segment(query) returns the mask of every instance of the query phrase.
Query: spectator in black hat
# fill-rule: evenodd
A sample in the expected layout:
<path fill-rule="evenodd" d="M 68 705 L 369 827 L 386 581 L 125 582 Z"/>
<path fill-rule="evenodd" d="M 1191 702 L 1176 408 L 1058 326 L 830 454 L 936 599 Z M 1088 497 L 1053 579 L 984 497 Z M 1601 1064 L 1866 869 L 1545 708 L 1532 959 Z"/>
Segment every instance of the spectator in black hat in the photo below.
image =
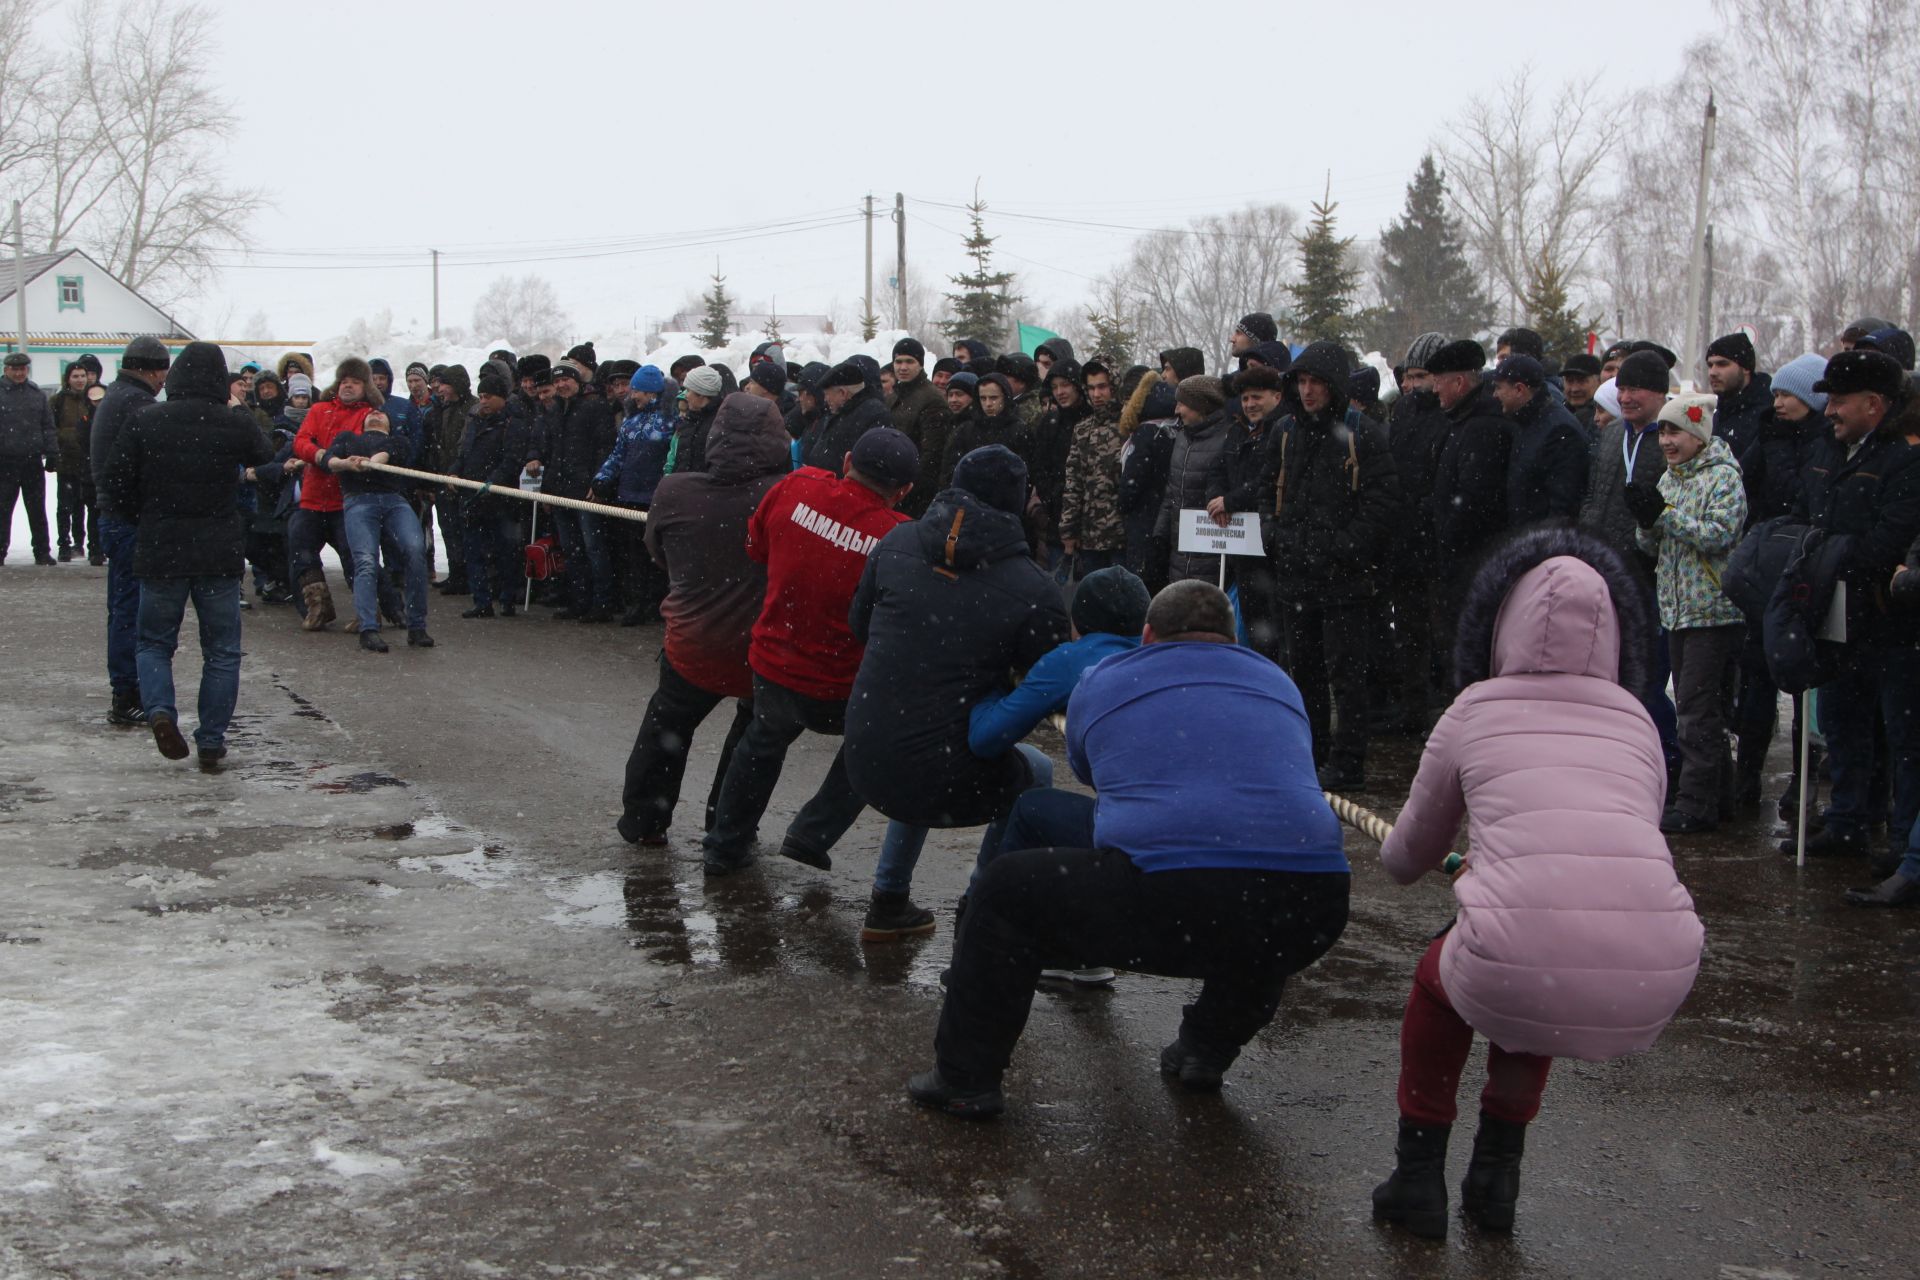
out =
<path fill-rule="evenodd" d="M 1161 352 L 1159 356 L 1160 378 L 1168 384 L 1176 387 L 1186 378 L 1205 374 L 1205 355 L 1196 347 L 1178 347 Z"/>
<path fill-rule="evenodd" d="M 1620 365 L 1636 345 L 1632 340 L 1620 339 L 1609 345 L 1600 357 L 1601 367 L 1600 378 L 1602 383 L 1612 381 L 1616 376 Z"/>
<path fill-rule="evenodd" d="M 963 370 L 964 366 L 955 358 L 949 356 L 940 358 L 933 364 L 929 377 L 934 386 L 944 395 L 950 378 Z"/>
<path fill-rule="evenodd" d="M 1881 352 L 1855 349 L 1834 355 L 1813 390 L 1827 395 L 1826 414 L 1833 430 L 1811 457 L 1794 514 L 1829 534 L 1850 536 L 1851 543 L 1839 570 L 1846 585 L 1846 642 L 1840 649 L 1841 673 L 1820 689 L 1820 720 L 1826 734 L 1832 791 L 1823 829 L 1808 842 L 1808 855 L 1873 855 L 1876 875 L 1889 876 L 1920 811 L 1920 657 L 1910 620 L 1892 613 L 1887 590 L 1920 530 L 1920 452 L 1906 442 L 1920 435 L 1920 408 L 1897 361 Z M 1893 805 L 1888 831 L 1897 844 L 1889 851 L 1868 848 L 1870 831 L 1886 815 L 1870 801 L 1877 754 L 1876 715 L 1884 728 Z"/>
<path fill-rule="evenodd" d="M 1236 357 L 1245 355 L 1260 344 L 1277 342 L 1278 338 L 1278 326 L 1271 314 L 1263 312 L 1255 312 L 1243 317 L 1236 325 L 1230 336 L 1230 352 Z"/>
<path fill-rule="evenodd" d="M 967 370 L 983 377 L 994 370 L 994 354 L 987 344 L 977 339 L 965 338 L 956 341 L 951 355 Z"/>
<path fill-rule="evenodd" d="M 849 359 L 834 367 L 822 381 L 822 394 L 826 411 L 816 430 L 802 442 L 804 464 L 836 472 L 857 440 L 873 427 L 891 425 L 890 414 L 877 386 L 877 363 L 872 378 L 857 359 Z"/>
<path fill-rule="evenodd" d="M 1544 369 L 1538 358 L 1512 353 L 1501 360 L 1490 379 L 1494 396 L 1514 430 L 1507 475 L 1507 522 L 1511 528 L 1550 519 L 1571 522 L 1578 514 L 1584 496 L 1589 454 L 1574 417 L 1548 395 Z"/>
<path fill-rule="evenodd" d="M 1715 339 L 1708 347 L 1706 362 L 1709 389 L 1719 398 L 1713 425 L 1713 436 L 1726 442 L 1736 458 L 1742 457 L 1758 435 L 1761 420 L 1770 409 L 1772 400 L 1771 380 L 1768 374 L 1756 371 L 1756 353 L 1752 341 L 1743 332 L 1734 332 Z"/>
<path fill-rule="evenodd" d="M 1436 640 L 1445 642 L 1455 631 L 1460 603 L 1479 558 L 1508 528 L 1506 502 L 1511 436 L 1498 401 L 1484 379 L 1485 351 L 1478 342 L 1463 338 L 1444 344 L 1428 358 L 1427 367 L 1439 406 L 1450 423 L 1435 469 L 1427 509 L 1433 523 L 1440 596 L 1435 626 Z"/>
<path fill-rule="evenodd" d="M 127 728 L 145 724 L 137 670 L 137 618 L 140 586 L 133 570 L 138 511 L 118 508 L 105 485 L 105 471 L 119 432 L 142 409 L 156 402 L 171 363 L 170 351 L 158 339 L 144 335 L 129 342 L 121 355 L 119 374 L 93 412 L 89 453 L 108 564 L 108 612 L 107 665 L 112 695 L 108 722 Z"/>
<path fill-rule="evenodd" d="M 771 360 L 763 360 L 750 366 L 748 378 L 744 388 L 745 393 L 773 402 L 778 407 L 783 407 L 787 381 L 784 364 Z"/>
<path fill-rule="evenodd" d="M 1842 351 L 1855 349 L 1862 341 L 1877 331 L 1891 327 L 1890 322 L 1876 317 L 1863 317 L 1845 328 L 1839 336 L 1839 346 Z"/>
<path fill-rule="evenodd" d="M 937 489 L 939 471 L 948 436 L 950 417 L 943 392 L 924 373 L 925 349 L 919 341 L 905 336 L 894 345 L 892 356 L 894 386 L 887 405 L 893 426 L 907 436 L 915 446 L 920 470 L 915 479 L 913 491 L 904 497 L 901 509 L 909 518 L 916 518 L 925 511 Z"/>
<path fill-rule="evenodd" d="M 45 499 L 45 474 L 58 469 L 59 441 L 48 397 L 31 381 L 31 356 L 18 350 L 5 357 L 4 380 L 0 382 L 0 559 L 4 556 L 11 529 L 16 497 L 25 508 L 30 530 L 34 563 L 45 567 L 58 563 L 53 555 Z"/>

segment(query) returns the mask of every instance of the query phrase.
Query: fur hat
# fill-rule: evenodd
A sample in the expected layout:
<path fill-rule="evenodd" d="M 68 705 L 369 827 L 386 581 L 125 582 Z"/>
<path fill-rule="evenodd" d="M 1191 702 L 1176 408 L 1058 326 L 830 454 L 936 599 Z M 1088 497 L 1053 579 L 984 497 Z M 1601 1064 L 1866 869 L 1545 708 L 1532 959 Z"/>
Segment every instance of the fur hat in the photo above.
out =
<path fill-rule="evenodd" d="M 535 353 L 520 358 L 515 364 L 514 373 L 516 381 L 531 379 L 542 386 L 551 380 L 552 362 L 547 356 Z"/>
<path fill-rule="evenodd" d="M 1199 374 L 1184 377 L 1179 383 L 1175 394 L 1176 402 L 1205 415 L 1210 415 L 1221 409 L 1225 402 L 1225 391 L 1221 379 Z"/>
<path fill-rule="evenodd" d="M 1756 368 L 1756 353 L 1752 342 L 1745 333 L 1736 331 L 1714 339 L 1707 348 L 1707 356 L 1725 358 L 1751 373 Z"/>
<path fill-rule="evenodd" d="M 1458 372 L 1481 373 L 1487 364 L 1486 350 L 1477 342 L 1471 339 L 1459 339 L 1444 344 L 1428 358 L 1426 368 L 1431 375 Z"/>
<path fill-rule="evenodd" d="M 1718 401 L 1716 396 L 1709 394 L 1678 395 L 1662 407 L 1657 419 L 1659 424 L 1672 426 L 1694 436 L 1705 444 L 1712 439 L 1714 417 Z"/>
<path fill-rule="evenodd" d="M 1830 359 L 1820 380 L 1814 383 L 1813 390 L 1832 396 L 1863 392 L 1877 393 L 1889 400 L 1897 399 L 1906 384 L 1905 372 L 1894 358 L 1882 352 L 1868 349 L 1855 349 L 1837 353 Z"/>
<path fill-rule="evenodd" d="M 359 357 L 349 357 L 342 360 L 337 367 L 333 382 L 320 397 L 324 400 L 336 400 L 341 381 L 350 378 L 357 379 L 364 385 L 364 400 L 374 408 L 380 408 L 384 402 L 384 395 L 372 381 L 372 370 L 368 361 Z"/>
<path fill-rule="evenodd" d="M 1284 379 L 1281 372 L 1265 364 L 1250 364 L 1234 376 L 1234 381 L 1236 393 L 1252 390 L 1266 390 L 1278 392 L 1284 388 Z"/>
<path fill-rule="evenodd" d="M 1460 614 L 1455 645 L 1455 683 L 1459 690 L 1486 679 L 1491 675 L 1495 630 L 1509 594 L 1523 576 L 1550 559 L 1565 556 L 1582 561 L 1598 573 L 1606 585 L 1616 617 L 1620 648 L 1619 684 L 1632 691 L 1644 685 L 1655 628 L 1646 604 L 1652 593 L 1645 593 L 1618 553 L 1592 535 L 1568 526 L 1544 526 L 1523 530 L 1494 548 L 1476 571 Z"/>

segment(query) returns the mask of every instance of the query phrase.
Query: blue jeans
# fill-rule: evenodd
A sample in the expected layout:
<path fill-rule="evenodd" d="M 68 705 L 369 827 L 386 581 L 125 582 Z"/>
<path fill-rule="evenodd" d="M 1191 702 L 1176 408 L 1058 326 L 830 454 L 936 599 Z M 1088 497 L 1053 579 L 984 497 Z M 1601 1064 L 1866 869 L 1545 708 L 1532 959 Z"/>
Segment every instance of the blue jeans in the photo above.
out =
<path fill-rule="evenodd" d="M 107 666 L 112 691 L 117 694 L 139 694 L 140 684 L 136 654 L 138 645 L 138 620 L 141 584 L 133 569 L 137 531 L 136 524 L 110 515 L 101 517 L 101 536 L 108 560 L 107 591 Z"/>
<path fill-rule="evenodd" d="M 873 888 L 876 893 L 904 893 L 910 889 L 914 870 L 929 833 L 929 828 L 889 821 L 874 874 Z M 1052 761 L 1043 753 L 1023 742 L 1014 747 L 1027 761 L 1030 774 L 1029 787 L 1049 787 L 1053 773 Z M 983 858 L 988 849 L 998 850 L 1004 818 L 986 827 L 981 846 Z"/>
<path fill-rule="evenodd" d="M 612 610 L 614 603 L 611 550 L 601 516 L 557 507 L 552 513 L 553 526 L 567 563 L 564 579 L 568 606 L 574 613 L 585 613 L 593 609 Z"/>
<path fill-rule="evenodd" d="M 1887 817 L 1892 833 L 1909 831 L 1920 814 L 1920 727 L 1911 723 L 1920 710 L 1920 651 L 1904 645 L 1862 646 L 1852 653 L 1846 671 L 1819 690 L 1818 712 L 1827 743 L 1832 789 L 1825 825 L 1841 836 L 1865 836 L 1878 819 Z M 1876 813 L 1870 800 L 1876 757 L 1875 724 L 1876 710 L 1885 726 L 1892 794 L 1892 814 Z"/>
<path fill-rule="evenodd" d="M 426 627 L 428 578 L 425 543 L 418 519 L 407 499 L 397 492 L 352 495 L 346 498 L 344 510 L 345 535 L 353 558 L 352 596 L 359 631 L 380 630 L 379 599 L 381 549 L 384 541 L 391 557 L 397 555 L 405 568 L 404 594 L 407 629 L 420 631 Z"/>
<path fill-rule="evenodd" d="M 241 655 L 240 577 L 196 577 L 192 578 L 143 578 L 139 585 L 138 685 L 149 722 L 161 716 L 177 721 L 172 663 L 188 599 L 192 598 L 198 626 L 202 665 L 197 704 L 199 723 L 192 737 L 200 748 L 221 747 L 237 701 Z"/>

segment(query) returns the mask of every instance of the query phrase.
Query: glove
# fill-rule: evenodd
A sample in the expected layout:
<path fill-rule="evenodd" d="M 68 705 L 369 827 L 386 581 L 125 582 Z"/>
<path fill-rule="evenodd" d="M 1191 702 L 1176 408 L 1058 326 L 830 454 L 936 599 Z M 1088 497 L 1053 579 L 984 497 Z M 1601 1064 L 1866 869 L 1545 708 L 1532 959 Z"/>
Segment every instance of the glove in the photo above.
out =
<path fill-rule="evenodd" d="M 1644 481 L 1636 481 L 1625 486 L 1625 501 L 1637 524 L 1644 529 L 1653 528 L 1668 505 L 1656 484 Z"/>

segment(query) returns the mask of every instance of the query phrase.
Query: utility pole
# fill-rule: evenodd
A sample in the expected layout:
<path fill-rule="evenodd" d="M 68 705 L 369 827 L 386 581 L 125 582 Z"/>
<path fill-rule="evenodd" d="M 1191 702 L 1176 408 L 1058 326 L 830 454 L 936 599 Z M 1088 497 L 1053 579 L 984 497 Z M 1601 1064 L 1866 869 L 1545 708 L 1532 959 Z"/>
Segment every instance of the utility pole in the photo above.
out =
<path fill-rule="evenodd" d="M 906 230 L 904 208 L 904 195 L 897 192 L 893 217 L 896 225 L 897 247 L 896 288 L 897 322 L 901 329 L 907 329 Z"/>
<path fill-rule="evenodd" d="M 1701 385 L 1698 368 L 1703 348 L 1697 336 L 1702 323 L 1701 313 L 1704 285 L 1703 279 L 1712 156 L 1717 126 L 1717 108 L 1711 91 L 1705 111 L 1688 272 L 1687 309 L 1681 329 L 1682 351 L 1680 370 L 1684 386 L 1695 388 Z"/>
<path fill-rule="evenodd" d="M 28 342 L 25 291 L 26 281 L 24 266 L 24 233 L 22 208 L 20 200 L 14 200 L 12 206 L 14 229 L 14 251 L 16 316 L 18 336 L 17 351 L 28 353 Z"/>
<path fill-rule="evenodd" d="M 1713 229 L 1710 224 L 1705 232 L 1704 253 L 1703 296 L 1704 300 L 1699 333 L 1701 344 L 1700 349 L 1703 353 L 1715 337 L 1713 319 L 1713 272 L 1714 248 Z"/>
<path fill-rule="evenodd" d="M 868 317 L 873 317 L 873 259 L 874 237 L 874 197 L 869 193 L 865 198 L 865 276 L 863 325 Z"/>
<path fill-rule="evenodd" d="M 431 249 L 432 262 L 433 329 L 432 334 L 433 340 L 438 340 L 440 336 L 439 289 L 439 264 L 440 250 Z"/>

